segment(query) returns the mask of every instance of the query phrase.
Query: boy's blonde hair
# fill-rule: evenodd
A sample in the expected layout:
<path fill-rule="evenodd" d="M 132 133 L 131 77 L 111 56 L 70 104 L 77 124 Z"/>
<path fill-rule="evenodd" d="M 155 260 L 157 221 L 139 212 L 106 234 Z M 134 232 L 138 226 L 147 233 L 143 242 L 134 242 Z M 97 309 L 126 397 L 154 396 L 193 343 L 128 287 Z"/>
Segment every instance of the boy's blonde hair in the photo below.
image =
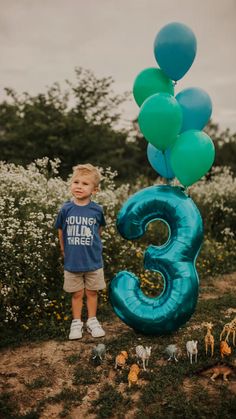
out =
<path fill-rule="evenodd" d="M 87 175 L 92 175 L 94 179 L 95 188 L 96 187 L 98 187 L 101 180 L 101 174 L 97 167 L 93 166 L 94 165 L 87 163 L 89 164 L 80 164 L 76 166 L 73 167 L 73 171 L 71 181 L 72 181 L 76 178 L 78 174 Z"/>

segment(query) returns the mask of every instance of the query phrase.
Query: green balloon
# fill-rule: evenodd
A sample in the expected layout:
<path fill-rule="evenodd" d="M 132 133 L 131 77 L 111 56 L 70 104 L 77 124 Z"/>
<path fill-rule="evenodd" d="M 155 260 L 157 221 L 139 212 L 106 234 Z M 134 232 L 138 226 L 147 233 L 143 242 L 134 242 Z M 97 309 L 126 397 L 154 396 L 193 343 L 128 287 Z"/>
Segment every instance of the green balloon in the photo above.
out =
<path fill-rule="evenodd" d="M 172 148 L 170 157 L 171 165 L 175 175 L 182 185 L 189 186 L 197 181 L 208 172 L 214 162 L 215 152 L 214 144 L 209 136 L 204 131 L 190 130 L 181 134 Z"/>
<path fill-rule="evenodd" d="M 175 142 L 182 125 L 182 111 L 180 106 L 176 99 L 171 95 L 167 93 L 159 93 L 153 95 L 146 99 L 140 109 L 138 120 L 140 129 L 146 140 L 152 144 L 158 149 L 164 151 Z"/>
<path fill-rule="evenodd" d="M 162 70 L 158 68 L 149 68 L 145 69 L 139 73 L 135 79 L 133 87 L 133 95 L 136 102 L 140 107 L 144 101 L 149 97 L 156 93 L 164 92 L 169 94 L 174 95 L 174 86 L 172 80 L 168 78 Z"/>

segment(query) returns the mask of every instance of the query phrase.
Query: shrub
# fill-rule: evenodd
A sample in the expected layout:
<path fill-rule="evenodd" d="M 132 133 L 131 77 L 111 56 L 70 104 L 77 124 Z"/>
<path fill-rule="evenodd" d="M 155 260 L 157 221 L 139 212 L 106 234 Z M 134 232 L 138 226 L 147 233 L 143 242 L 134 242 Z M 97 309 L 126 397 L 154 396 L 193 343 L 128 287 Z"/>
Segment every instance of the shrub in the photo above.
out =
<path fill-rule="evenodd" d="M 55 232 L 53 227 L 56 213 L 58 209 L 59 202 L 65 200 L 68 193 L 66 183 L 59 178 L 53 176 L 57 174 L 58 161 L 51 162 L 47 159 L 42 159 L 31 164 L 26 168 L 12 164 L 0 163 L 0 207 L 1 211 L 0 240 L 1 253 L 0 257 L 1 265 L 1 296 L 3 307 L 0 318 L 5 322 L 19 322 L 23 324 L 27 317 L 33 317 L 34 321 L 40 319 L 42 315 L 50 309 L 52 301 L 58 293 L 61 279 L 61 266 L 58 248 L 55 238 Z"/>
<path fill-rule="evenodd" d="M 0 251 L 1 274 L 0 281 L 0 300 L 3 308 L 0 315 L 1 321 L 8 323 L 18 323 L 27 331 L 33 324 L 40 328 L 42 319 L 49 319 L 52 325 L 68 318 L 69 305 L 62 292 L 63 274 L 63 266 L 59 251 L 57 233 L 54 227 L 56 216 L 62 203 L 69 199 L 68 183 L 57 177 L 57 171 L 60 160 L 51 161 L 47 158 L 34 161 L 26 168 L 12 164 L 0 163 Z M 115 188 L 114 178 L 115 174 L 107 169 L 103 171 L 102 191 L 98 194 L 97 199 L 104 207 L 106 215 L 107 227 L 104 233 L 104 258 L 109 274 L 114 270 L 108 268 L 112 263 L 113 252 L 118 253 L 120 239 L 116 233 L 115 227 L 116 207 L 121 200 L 123 201 L 127 195 L 128 185 Z"/>
<path fill-rule="evenodd" d="M 234 271 L 236 267 L 235 251 L 236 211 L 236 180 L 232 173 L 228 167 L 216 167 L 212 169 L 210 180 L 206 176 L 190 188 L 190 193 L 192 198 L 200 210 L 203 220 L 205 233 L 203 245 L 197 263 L 197 268 L 201 277 L 213 276 L 224 273 Z"/>
<path fill-rule="evenodd" d="M 205 177 L 199 182 L 194 185 L 189 189 L 192 197 L 199 209 L 202 215 L 204 221 L 205 233 L 220 241 L 222 240 L 235 239 L 236 223 L 236 179 L 228 167 L 215 167 L 212 171 L 210 181 Z"/>
<path fill-rule="evenodd" d="M 57 233 L 54 227 L 56 215 L 63 202 L 69 199 L 68 183 L 57 176 L 58 172 L 59 160 L 50 161 L 48 157 L 31 163 L 27 168 L 0 162 L 0 261 L 1 265 L 0 288 L 0 302 L 2 307 L 0 319 L 6 327 L 13 325 L 28 333 L 34 325 L 35 331 L 49 324 L 51 337 L 53 328 L 56 334 L 65 332 L 70 315 L 70 300 L 62 293 L 63 273 L 63 264 L 60 256 Z M 191 188 L 191 195 L 202 213 L 206 231 L 204 244 L 197 263 L 198 271 L 202 277 L 230 271 L 236 267 L 233 254 L 235 247 L 235 180 L 227 169 L 220 171 L 216 168 L 210 181 L 204 179 Z M 108 169 L 102 170 L 103 174 L 101 190 L 95 198 L 104 208 L 107 225 L 103 233 L 105 271 L 108 283 L 117 272 L 124 269 L 134 272 L 141 280 L 142 290 L 152 295 L 160 292 L 162 285 L 160 276 L 156 278 L 152 272 L 146 271 L 143 266 L 143 254 L 149 244 L 159 244 L 166 240 L 166 229 L 159 223 L 151 223 L 144 237 L 135 241 L 124 240 L 117 232 L 116 227 L 117 212 L 130 193 L 145 186 L 144 179 L 131 189 L 129 185 L 116 186 L 114 178 L 117 174 Z M 101 292 L 102 301 L 107 302 L 107 292 Z"/>

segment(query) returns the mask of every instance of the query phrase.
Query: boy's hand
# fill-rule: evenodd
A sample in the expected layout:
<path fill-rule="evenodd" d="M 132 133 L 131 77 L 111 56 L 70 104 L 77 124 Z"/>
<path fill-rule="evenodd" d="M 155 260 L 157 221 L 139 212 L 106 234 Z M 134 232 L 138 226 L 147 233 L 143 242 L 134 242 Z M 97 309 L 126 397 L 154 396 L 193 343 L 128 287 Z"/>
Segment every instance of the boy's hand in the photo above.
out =
<path fill-rule="evenodd" d="M 58 233 L 60 248 L 61 254 L 64 259 L 65 254 L 64 251 L 64 244 L 63 237 L 63 233 L 61 229 L 58 229 Z"/>

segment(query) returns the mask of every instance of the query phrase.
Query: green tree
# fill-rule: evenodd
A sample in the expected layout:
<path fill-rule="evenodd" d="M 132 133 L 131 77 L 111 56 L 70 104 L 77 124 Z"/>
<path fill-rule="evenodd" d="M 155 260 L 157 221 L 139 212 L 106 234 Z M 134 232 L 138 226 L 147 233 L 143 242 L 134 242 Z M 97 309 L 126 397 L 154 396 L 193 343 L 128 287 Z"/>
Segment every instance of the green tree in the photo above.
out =
<path fill-rule="evenodd" d="M 76 80 L 74 84 L 67 80 L 67 89 L 64 93 L 57 82 L 44 94 L 39 94 L 31 97 L 27 92 L 20 96 L 12 89 L 5 89 L 8 98 L 0 104 L 0 136 L 1 158 L 6 161 L 24 165 L 29 164 L 32 160 L 46 156 L 52 159 L 58 157 L 62 161 L 60 175 L 66 177 L 71 170 L 71 167 L 79 162 L 88 162 L 105 167 L 109 166 L 118 171 L 121 179 L 137 177 L 140 172 L 140 158 L 147 142 L 143 139 L 133 141 L 129 141 L 129 133 L 123 129 L 115 129 L 120 119 L 119 105 L 127 98 L 127 94 L 121 95 L 115 95 L 111 88 L 113 81 L 111 77 L 98 79 L 90 71 L 77 68 L 75 72 Z"/>
<path fill-rule="evenodd" d="M 236 163 L 235 159 L 236 151 L 236 133 L 232 134 L 229 129 L 223 130 L 225 131 L 220 131 L 218 124 L 210 122 L 206 128 L 206 132 L 212 139 L 214 143 L 216 152 L 214 166 L 228 166 L 231 170 L 235 177 L 236 174 Z"/>
<path fill-rule="evenodd" d="M 121 126 L 120 106 L 127 98 L 129 94 L 117 95 L 112 90 L 113 79 L 109 77 L 97 79 L 91 71 L 80 68 L 75 68 L 75 82 L 67 81 L 67 87 L 63 92 L 58 82 L 49 88 L 46 93 L 32 96 L 27 93 L 19 95 L 12 89 L 5 88 L 7 98 L 0 103 L 0 137 L 1 159 L 7 162 L 26 165 L 39 158 L 48 157 L 52 159 L 57 158 L 61 159 L 60 174 L 65 179 L 73 166 L 79 163 L 89 162 L 102 167 L 110 167 L 118 172 L 118 179 L 122 182 L 126 181 L 133 182 L 141 175 L 153 180 L 159 175 L 151 168 L 146 156 L 147 142 L 140 133 L 136 119 L 131 129 L 116 128 Z M 221 132 L 216 124 L 210 123 L 206 130 L 215 143 L 216 151 L 215 165 L 229 166 L 235 175 L 236 172 L 235 152 L 236 148 L 236 134 L 232 135 L 229 130 Z"/>

